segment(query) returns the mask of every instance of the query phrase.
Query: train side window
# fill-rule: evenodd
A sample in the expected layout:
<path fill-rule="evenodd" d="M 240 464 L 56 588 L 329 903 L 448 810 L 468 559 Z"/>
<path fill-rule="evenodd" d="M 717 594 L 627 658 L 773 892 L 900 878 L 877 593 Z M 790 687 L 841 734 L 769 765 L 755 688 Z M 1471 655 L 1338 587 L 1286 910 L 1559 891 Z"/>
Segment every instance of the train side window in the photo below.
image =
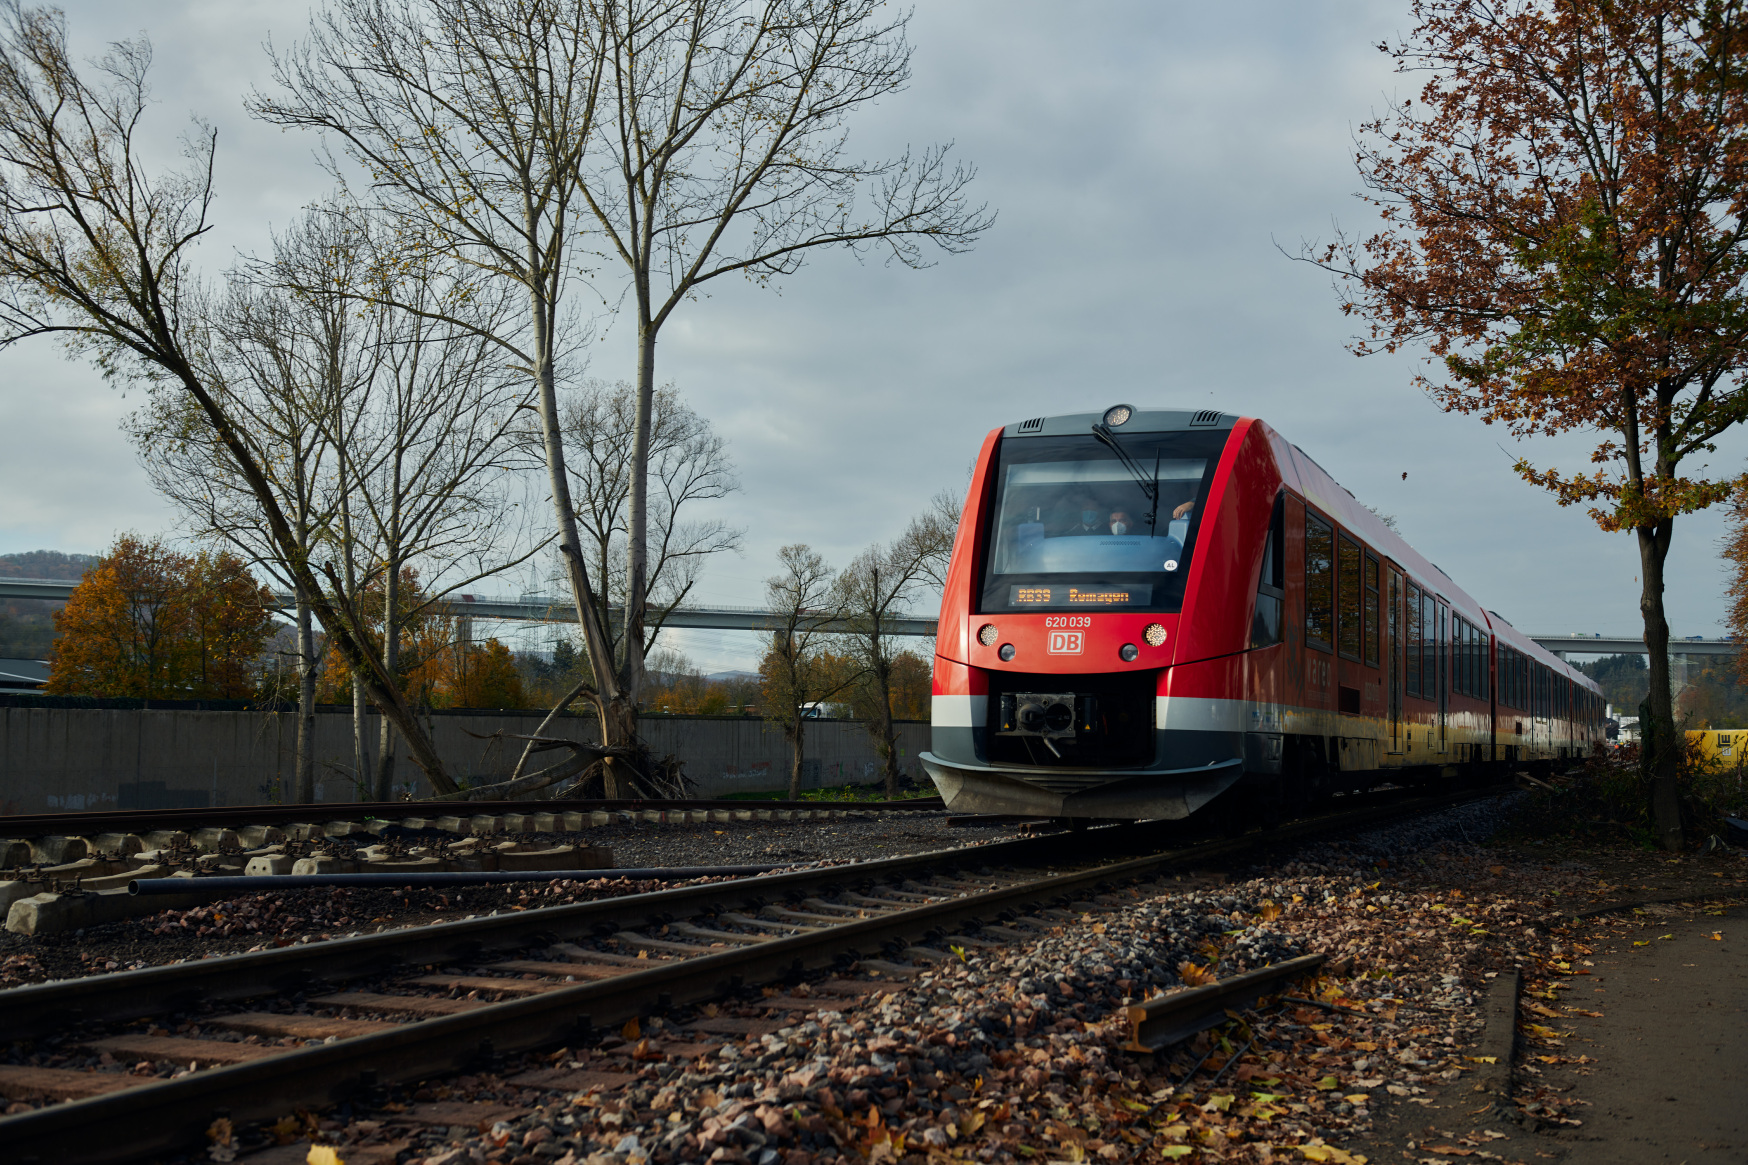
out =
<path fill-rule="evenodd" d="M 1253 620 L 1251 647 L 1256 648 L 1271 646 L 1281 641 L 1284 603 L 1284 495 L 1277 495 L 1265 543 Z"/>
<path fill-rule="evenodd" d="M 1416 585 L 1409 583 L 1407 587 L 1407 617 L 1406 636 L 1407 662 L 1405 672 L 1406 688 L 1409 695 L 1421 696 L 1421 592 Z"/>
<path fill-rule="evenodd" d="M 1467 622 L 1459 615 L 1453 615 L 1453 668 L 1452 689 L 1454 694 L 1469 696 L 1469 668 L 1470 628 Z"/>
<path fill-rule="evenodd" d="M 1421 623 L 1423 635 L 1421 690 L 1424 698 L 1435 701 L 1439 695 L 1437 662 L 1438 656 L 1437 602 L 1434 595 L 1423 591 L 1421 595 Z"/>
<path fill-rule="evenodd" d="M 1441 701 L 1448 698 L 1451 680 L 1451 656 L 1450 612 L 1444 601 L 1439 601 L 1436 608 L 1438 652 L 1435 668 Z"/>
<path fill-rule="evenodd" d="M 1335 642 L 1335 594 L 1334 527 L 1308 511 L 1305 520 L 1306 526 L 1305 543 L 1306 639 L 1309 646 L 1325 651 L 1331 651 Z"/>
<path fill-rule="evenodd" d="M 1364 661 L 1370 667 L 1379 667 L 1380 651 L 1380 604 L 1379 581 L 1380 566 L 1378 559 L 1368 553 L 1365 558 Z"/>
<path fill-rule="evenodd" d="M 1362 597 L 1361 576 L 1362 556 L 1360 546 L 1344 534 L 1338 537 L 1338 616 L 1338 648 L 1340 656 L 1357 661 L 1361 658 L 1362 642 Z"/>

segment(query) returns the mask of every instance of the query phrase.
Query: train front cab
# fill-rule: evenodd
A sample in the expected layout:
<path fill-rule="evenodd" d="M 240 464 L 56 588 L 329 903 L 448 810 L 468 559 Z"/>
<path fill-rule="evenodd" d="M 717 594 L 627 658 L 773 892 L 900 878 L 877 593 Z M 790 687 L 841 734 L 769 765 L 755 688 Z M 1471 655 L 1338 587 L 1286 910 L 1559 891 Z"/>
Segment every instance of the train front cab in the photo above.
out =
<path fill-rule="evenodd" d="M 931 750 L 920 758 L 952 809 L 1056 816 L 1182 818 L 1236 783 L 1245 769 L 1248 707 L 1242 698 L 1244 631 L 1273 490 L 1235 488 L 1250 471 L 1249 424 L 1218 413 L 1134 411 L 1102 440 L 1091 433 L 1101 414 L 1041 419 L 991 433 L 981 453 L 949 569 L 937 642 Z M 1177 700 L 1166 678 L 1177 659 L 1202 658 L 1198 684 L 1211 689 L 1209 698 Z M 1237 603 L 1220 621 L 1196 616 L 1197 595 L 1224 593 Z"/>

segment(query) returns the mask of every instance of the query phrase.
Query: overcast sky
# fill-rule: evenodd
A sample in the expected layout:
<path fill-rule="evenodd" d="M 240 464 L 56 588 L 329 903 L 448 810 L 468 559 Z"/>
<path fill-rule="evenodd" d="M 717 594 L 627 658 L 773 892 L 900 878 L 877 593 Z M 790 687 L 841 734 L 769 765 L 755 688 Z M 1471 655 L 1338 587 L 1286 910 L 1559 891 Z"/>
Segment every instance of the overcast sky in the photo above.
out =
<path fill-rule="evenodd" d="M 938 488 L 963 489 L 967 465 L 990 428 L 1034 415 L 1097 409 L 1112 403 L 1212 408 L 1265 418 L 1367 503 L 1398 517 L 1402 534 L 1490 608 L 1532 633 L 1639 633 L 1636 547 L 1629 535 L 1603 535 L 1580 509 L 1563 509 L 1510 473 L 1517 447 L 1499 429 L 1443 413 L 1411 386 L 1415 357 L 1355 358 L 1343 348 L 1351 331 L 1324 276 L 1277 249 L 1371 221 L 1354 194 L 1351 130 L 1401 87 L 1375 44 L 1404 28 L 1406 3 L 1051 3 L 934 1 L 914 13 L 914 84 L 853 124 L 852 151 L 872 155 L 943 140 L 981 169 L 975 190 L 1001 217 L 975 251 L 919 272 L 823 253 L 774 292 L 727 281 L 679 313 L 663 332 L 657 367 L 728 440 L 744 487 L 724 511 L 747 531 L 745 554 L 713 563 L 699 593 L 709 601 L 756 605 L 779 545 L 806 541 L 840 565 L 868 543 L 893 537 Z M 118 3 L 67 3 L 74 39 L 87 48 L 144 31 L 157 47 L 158 135 L 170 141 L 196 113 L 220 129 L 218 228 L 202 255 L 215 274 L 328 189 L 309 138 L 252 123 L 240 103 L 250 85 L 268 86 L 261 43 L 301 37 L 309 8 L 292 2 Z M 133 402 L 42 341 L 0 355 L 0 404 L 7 416 L 0 462 L 0 552 L 45 548 L 99 553 L 119 531 L 168 531 L 175 518 L 153 493 L 116 424 Z M 1680 521 L 1670 565 L 1669 611 L 1676 636 L 1720 633 L 1725 580 L 1717 554 L 1721 515 Z M 757 657 L 745 635 L 691 631 L 675 642 L 706 668 L 742 667 Z M 592 352 L 591 375 L 628 378 L 634 363 L 631 331 L 620 327 Z M 1531 449 L 1552 462 L 1582 469 L 1585 443 Z M 1739 472 L 1744 445 L 1734 440 L 1716 456 L 1718 472 Z"/>

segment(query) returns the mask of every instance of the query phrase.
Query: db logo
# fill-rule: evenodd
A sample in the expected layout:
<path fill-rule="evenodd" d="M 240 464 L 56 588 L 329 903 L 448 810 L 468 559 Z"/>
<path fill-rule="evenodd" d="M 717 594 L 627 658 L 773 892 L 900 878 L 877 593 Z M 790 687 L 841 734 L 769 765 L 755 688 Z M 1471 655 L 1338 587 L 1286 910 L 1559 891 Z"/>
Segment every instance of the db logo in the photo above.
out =
<path fill-rule="evenodd" d="M 1077 655 L 1082 654 L 1084 649 L 1084 631 L 1054 631 L 1049 633 L 1048 654 Z"/>

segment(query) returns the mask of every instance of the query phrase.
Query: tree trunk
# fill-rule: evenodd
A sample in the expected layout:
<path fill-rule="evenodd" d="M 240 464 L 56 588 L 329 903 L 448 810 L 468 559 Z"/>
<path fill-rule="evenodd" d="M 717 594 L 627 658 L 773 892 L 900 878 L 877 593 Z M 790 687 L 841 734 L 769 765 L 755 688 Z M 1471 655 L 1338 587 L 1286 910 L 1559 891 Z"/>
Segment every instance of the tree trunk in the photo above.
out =
<path fill-rule="evenodd" d="M 797 708 L 793 732 L 791 736 L 792 750 L 792 763 L 789 787 L 789 800 L 799 800 L 801 789 L 801 778 L 804 750 L 805 720 L 803 713 L 804 709 Z"/>
<path fill-rule="evenodd" d="M 888 799 L 897 798 L 900 774 L 895 730 L 890 704 L 890 675 L 882 677 L 877 694 L 880 701 L 879 721 L 882 756 L 885 767 L 885 788 Z"/>
<path fill-rule="evenodd" d="M 353 729 L 355 785 L 358 799 L 364 799 L 369 796 L 371 768 L 369 754 L 368 731 L 366 723 L 367 707 L 363 683 L 355 674 L 352 682 L 353 706 Z"/>
<path fill-rule="evenodd" d="M 316 657 L 311 609 L 302 587 L 296 587 L 296 632 L 298 652 L 299 694 L 294 780 L 296 786 L 295 801 L 300 804 L 314 804 L 315 740 L 315 705 L 318 664 Z"/>
<path fill-rule="evenodd" d="M 535 336 L 537 400 L 549 486 L 558 532 L 558 549 L 563 562 L 583 633 L 587 657 L 595 684 L 603 746 L 633 748 L 637 738 L 635 701 L 626 701 L 615 668 L 612 650 L 604 626 L 604 612 L 596 609 L 580 542 L 562 440 L 562 430 L 556 402 L 555 374 L 551 351 L 553 341 L 545 313 L 545 299 L 537 289 L 531 291 Z M 607 797 L 617 797 L 620 783 L 617 763 L 610 761 L 603 766 Z M 531 270 L 538 270 L 537 256 L 530 256 Z"/>
<path fill-rule="evenodd" d="M 398 608 L 399 596 L 398 568 L 391 560 L 384 585 L 384 619 L 383 623 L 384 665 L 389 674 L 398 678 L 400 621 Z M 380 724 L 380 733 L 375 781 L 375 800 L 380 801 L 392 801 L 396 756 L 393 724 L 388 716 L 382 716 Z"/>
<path fill-rule="evenodd" d="M 642 690 L 644 674 L 644 630 L 647 601 L 648 535 L 648 469 L 652 423 L 656 332 L 647 317 L 647 305 L 640 304 L 641 319 L 639 332 L 636 415 L 633 440 L 628 499 L 627 589 L 623 639 L 624 657 L 621 674 L 624 693 L 634 706 Z"/>
<path fill-rule="evenodd" d="M 1651 722 L 1641 724 L 1642 765 L 1650 784 L 1651 806 L 1658 841 L 1666 851 L 1679 851 L 1683 843 L 1678 780 L 1684 741 L 1675 728 L 1668 653 L 1669 635 L 1664 603 L 1665 566 L 1672 533 L 1673 519 L 1667 517 L 1658 523 L 1635 528 L 1640 552 L 1642 589 L 1640 602 L 1649 667 L 1648 709 Z"/>

